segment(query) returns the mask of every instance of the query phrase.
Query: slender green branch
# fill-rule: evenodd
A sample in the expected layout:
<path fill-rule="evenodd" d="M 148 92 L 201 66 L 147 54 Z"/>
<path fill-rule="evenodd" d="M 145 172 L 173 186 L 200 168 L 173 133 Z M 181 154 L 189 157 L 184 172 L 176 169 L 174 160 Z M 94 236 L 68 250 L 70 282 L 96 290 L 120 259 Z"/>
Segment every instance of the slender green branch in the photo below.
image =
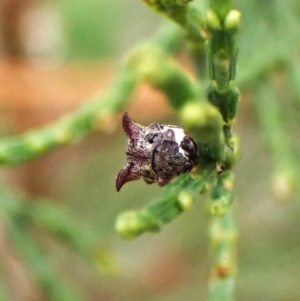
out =
<path fill-rule="evenodd" d="M 177 109 L 187 102 L 198 98 L 198 89 L 192 80 L 190 76 L 183 72 L 179 66 L 173 61 L 168 56 L 160 47 L 150 44 L 140 46 L 129 56 L 116 80 L 104 96 L 93 99 L 76 112 L 68 115 L 50 125 L 40 129 L 30 131 L 22 135 L 0 139 L 0 164 L 12 165 L 22 163 L 42 155 L 60 146 L 76 142 L 89 133 L 98 130 L 105 130 L 112 121 L 113 115 L 125 107 L 138 84 L 142 81 L 148 81 L 161 91 L 165 92 L 174 108 Z"/>
<path fill-rule="evenodd" d="M 204 44 L 204 38 L 201 34 L 200 28 L 203 22 L 201 14 L 198 10 L 194 8 L 189 6 L 188 3 L 193 0 L 142 0 L 155 11 L 164 15 L 172 20 L 176 23 L 183 28 L 186 33 L 189 40 L 197 44 Z"/>
<path fill-rule="evenodd" d="M 234 82 L 236 73 L 237 47 L 235 38 L 240 22 L 240 14 L 237 10 L 232 10 L 232 0 L 210 0 L 210 8 L 207 12 L 206 17 L 206 24 L 210 35 L 206 45 L 208 69 L 211 82 L 208 91 L 208 101 L 217 108 L 222 115 L 223 123 L 223 130 L 225 142 L 224 157 L 220 167 L 221 173 L 214 183 L 208 205 L 212 214 L 210 237 L 212 248 L 212 257 L 211 278 L 209 288 L 209 301 L 231 301 L 234 299 L 235 269 L 235 249 L 236 231 L 231 210 L 231 205 L 233 201 L 233 174 L 231 170 L 238 156 L 237 143 L 231 128 L 235 121 L 240 97 L 240 93 Z"/>
<path fill-rule="evenodd" d="M 227 211 L 231 206 L 233 202 L 233 194 L 234 176 L 232 171 L 231 170 L 227 170 L 223 172 L 222 172 L 216 180 L 216 182 L 211 192 L 210 198 L 208 202 L 208 205 L 211 212 L 214 215 L 222 217 Z"/>
<path fill-rule="evenodd" d="M 217 78 L 211 77 L 212 81 L 216 82 L 216 89 L 212 92 L 219 93 L 215 97 L 217 103 L 209 103 L 203 100 L 199 102 L 201 95 L 190 83 L 190 81 L 172 65 L 168 63 L 169 59 L 160 52 L 150 46 L 138 49 L 137 54 L 133 55 L 129 63 L 133 70 L 139 70 L 142 76 L 167 94 L 173 107 L 178 109 L 182 120 L 187 129 L 193 134 L 196 140 L 201 145 L 200 152 L 204 159 L 201 165 L 205 165 L 205 157 L 211 163 L 210 167 L 201 166 L 201 173 L 195 181 L 187 175 L 180 177 L 166 187 L 164 197 L 158 202 L 138 212 L 132 211 L 125 213 L 119 217 L 116 226 L 119 232 L 126 238 L 133 238 L 145 232 L 154 232 L 160 230 L 162 226 L 177 217 L 183 209 L 180 204 L 182 198 L 185 203 L 192 204 L 198 192 L 211 181 L 211 174 L 216 175 L 215 161 L 221 162 L 228 161 L 232 162 L 226 168 L 230 168 L 234 161 L 227 158 L 234 156 L 234 152 L 226 150 L 224 136 L 227 143 L 233 143 L 233 136 L 229 130 L 237 111 L 237 103 L 239 99 L 239 92 L 233 84 L 236 59 L 236 49 L 233 45 L 234 41 L 233 35 L 235 34 L 239 19 L 239 14 L 230 10 L 223 27 L 216 37 L 212 34 L 210 55 L 217 56 L 218 64 L 223 64 L 223 54 L 227 55 L 225 61 L 230 61 L 230 68 L 224 69 L 223 78 L 219 75 L 221 68 L 215 68 L 214 62 L 212 68 L 216 69 L 214 74 Z M 232 186 L 231 175 L 229 171 L 215 183 L 213 198 L 217 199 L 220 195 L 220 191 L 227 195 L 221 206 L 229 207 L 232 201 Z M 157 9 L 163 9 L 160 1 L 146 1 Z M 170 6 L 178 4 L 181 8 L 184 4 L 170 1 Z M 157 63 L 162 73 L 156 74 Z M 224 120 L 228 124 L 227 128 L 223 129 Z M 219 38 L 224 44 L 217 42 Z M 143 58 L 147 53 L 147 61 Z M 226 48 L 220 50 L 218 46 Z M 229 131 L 231 135 L 226 135 Z"/>
<path fill-rule="evenodd" d="M 275 83 L 270 80 L 262 79 L 261 77 L 261 84 L 255 98 L 256 102 L 256 106 L 262 130 L 263 138 L 265 143 L 272 155 L 276 170 L 273 180 L 273 190 L 275 194 L 279 199 L 284 200 L 289 199 L 297 187 L 297 176 L 298 172 L 294 153 L 293 152 L 290 138 L 287 134 L 286 125 L 286 118 L 288 117 L 283 114 L 276 91 Z"/>
<path fill-rule="evenodd" d="M 286 200 L 292 197 L 291 193 L 299 198 L 300 192 L 300 172 L 298 167 L 297 169 L 295 162 L 299 163 L 299 150 L 296 154 L 296 149 L 294 150 L 291 145 L 295 146 L 294 140 L 298 141 L 298 137 L 292 138 L 293 136 L 290 130 L 292 128 L 287 129 L 287 125 L 291 125 L 294 129 L 299 127 L 300 115 L 299 113 L 300 109 L 300 90 L 299 86 L 300 74 L 299 69 L 300 65 L 299 63 L 297 51 L 294 51 L 286 56 L 290 59 L 287 59 L 285 73 L 287 81 L 288 98 L 291 100 L 290 105 L 293 109 L 293 113 L 292 118 L 285 118 L 288 120 L 283 125 L 285 128 L 285 136 L 284 141 L 289 140 L 290 145 L 288 146 L 290 153 L 289 151 L 288 159 L 291 160 L 293 171 L 291 172 L 283 172 L 277 167 L 277 176 L 275 176 L 275 180 L 273 182 L 273 190 L 280 199 Z M 296 21 L 294 16 L 292 24 L 288 27 L 290 28 L 293 23 L 294 25 Z M 276 157 L 274 158 L 275 166 L 277 165 Z M 284 106 L 286 111 L 288 107 L 286 104 Z M 290 115 L 290 112 L 285 113 Z M 276 95 L 278 102 L 278 95 Z M 279 190 L 278 187 L 282 187 Z M 284 99 L 286 96 L 284 94 Z"/>
<path fill-rule="evenodd" d="M 170 22 L 166 21 L 166 24 L 165 24 L 159 28 L 156 34 L 151 38 L 149 42 L 159 46 L 164 51 L 169 54 L 173 54 L 179 52 L 177 51 L 181 50 L 185 42 L 184 31 L 175 24 Z"/>
<path fill-rule="evenodd" d="M 223 122 L 222 117 L 218 110 L 215 107 L 205 100 L 199 100 L 201 101 L 187 103 L 180 112 L 180 116 L 183 123 L 188 132 L 193 136 L 198 144 L 199 149 L 201 154 L 205 159 L 212 160 L 216 162 L 220 162 L 224 160 L 225 141 L 223 131 Z"/>
<path fill-rule="evenodd" d="M 233 217 L 232 208 L 222 217 L 213 217 L 211 221 L 211 226 L 210 235 L 212 251 L 212 267 L 209 285 L 209 301 L 234 301 L 234 293 L 236 269 L 236 246 L 237 232 Z"/>
<path fill-rule="evenodd" d="M 34 202 L 27 202 L 24 198 L 14 194 L 9 191 L 4 187 L 0 187 L 0 207 L 5 221 L 11 223 L 15 230 L 20 230 L 17 226 L 21 223 L 28 228 L 33 228 L 38 229 L 52 236 L 57 242 L 61 242 L 65 247 L 78 252 L 91 263 L 96 261 L 98 271 L 104 274 L 111 274 L 115 273 L 116 267 L 111 257 L 98 256 L 108 251 L 103 245 L 103 241 L 98 232 L 93 229 L 87 224 L 84 221 L 70 215 L 66 212 L 66 208 L 44 199 L 39 199 Z"/>
<path fill-rule="evenodd" d="M 279 100 L 277 96 L 275 84 L 270 80 L 266 80 L 261 79 L 261 84 L 258 91 L 257 96 L 255 97 L 258 114 L 261 125 L 263 132 L 263 138 L 266 144 L 270 149 L 273 154 L 276 163 L 280 169 L 293 169 L 293 164 L 294 160 L 292 154 L 291 147 L 291 143 L 289 138 L 286 132 L 284 125 L 286 120 L 279 103 Z"/>
<path fill-rule="evenodd" d="M 30 225 L 27 218 L 24 219 L 24 203 L 17 198 L 14 194 L 2 187 L 0 188 L 1 218 L 5 223 L 7 232 L 10 238 L 10 242 L 18 254 L 26 263 L 30 265 L 30 270 L 36 278 L 36 280 L 40 285 L 48 298 L 54 301 L 81 301 L 86 300 L 82 297 L 69 286 L 65 284 L 61 277 L 57 278 L 54 272 L 55 268 L 53 263 L 48 257 L 45 250 L 45 247 L 34 239 L 30 233 L 29 229 Z"/>
<path fill-rule="evenodd" d="M 54 236 L 56 240 L 59 240 L 72 249 L 78 251 L 85 256 L 90 258 L 94 256 L 102 238 L 86 224 L 82 221 L 71 217 L 62 206 L 58 206 L 48 200 L 41 199 L 34 203 L 25 204 L 20 211 L 19 218 L 36 227 L 41 229 Z"/>
<path fill-rule="evenodd" d="M 156 232 L 161 230 L 164 225 L 172 221 L 185 211 L 190 208 L 197 199 L 200 192 L 204 192 L 209 184 L 216 175 L 215 166 L 211 165 L 205 168 L 195 179 L 188 174 L 184 174 L 176 179 L 164 189 L 164 195 L 161 199 L 141 210 L 137 211 L 132 211 L 126 212 L 120 215 L 116 223 L 116 229 L 125 239 L 132 239 L 146 232 Z"/>
<path fill-rule="evenodd" d="M 140 79 L 150 82 L 152 85 L 166 94 L 171 105 L 177 110 L 181 108 L 185 103 L 199 99 L 199 89 L 190 76 L 183 72 L 179 66 L 163 51 L 158 47 L 152 44 L 144 44 L 137 48 L 131 55 L 128 60 L 128 65 L 130 69 L 135 71 Z"/>
<path fill-rule="evenodd" d="M 71 287 L 65 284 L 61 277 L 57 278 L 54 274 L 54 266 L 52 262 L 46 257 L 45 251 L 41 244 L 37 243 L 25 230 L 23 225 L 10 222 L 8 225 L 10 235 L 16 248 L 20 253 L 19 255 L 29 264 L 31 269 L 34 273 L 36 279 L 49 299 L 55 301 L 82 301 L 86 299 L 83 297 Z"/>
<path fill-rule="evenodd" d="M 106 95 L 100 99 L 92 100 L 81 108 L 76 112 L 65 116 L 61 119 L 43 128 L 32 130 L 21 135 L 0 139 L 0 164 L 12 165 L 22 163 L 42 155 L 60 146 L 76 142 L 89 133 L 96 130 L 105 129 L 107 126 L 107 121 L 111 121 L 112 114 L 124 107 L 139 81 L 138 75 L 125 66 L 116 81 Z"/>
<path fill-rule="evenodd" d="M 228 8 L 230 5 L 228 1 L 224 1 L 220 6 L 218 11 L 210 10 L 207 13 L 207 26 L 210 33 L 210 37 L 206 45 L 209 72 L 211 83 L 208 93 L 208 100 L 219 109 L 225 122 L 226 126 L 230 128 L 234 123 L 238 105 L 240 94 L 234 83 L 235 76 L 236 72 L 237 48 L 235 40 L 235 35 L 238 29 L 240 21 L 240 12 Z M 231 137 L 231 131 L 226 130 L 225 134 L 226 141 L 228 144 Z M 211 6 L 213 8 L 218 7 L 219 1 L 212 1 Z M 225 10 L 227 14 L 223 14 Z"/>
<path fill-rule="evenodd" d="M 226 146 L 233 150 L 235 148 L 233 136 L 231 129 L 232 125 L 234 124 L 240 98 L 240 93 L 234 83 L 236 71 L 237 49 L 235 36 L 240 24 L 240 14 L 237 10 L 232 10 L 232 1 L 210 0 L 210 9 L 206 14 L 206 25 L 210 34 L 206 45 L 208 69 L 211 82 L 208 91 L 208 101 L 212 104 L 219 110 L 223 118 L 224 126 L 223 128 Z M 228 153 L 225 148 L 224 157 Z"/>
<path fill-rule="evenodd" d="M 287 64 L 286 72 L 288 80 L 289 89 L 292 93 L 296 106 L 299 110 L 300 106 L 300 88 L 299 84 L 300 78 L 300 66 L 298 56 L 295 52 L 293 54 L 288 61 Z M 299 115 L 299 119 L 300 121 L 300 117 Z"/>

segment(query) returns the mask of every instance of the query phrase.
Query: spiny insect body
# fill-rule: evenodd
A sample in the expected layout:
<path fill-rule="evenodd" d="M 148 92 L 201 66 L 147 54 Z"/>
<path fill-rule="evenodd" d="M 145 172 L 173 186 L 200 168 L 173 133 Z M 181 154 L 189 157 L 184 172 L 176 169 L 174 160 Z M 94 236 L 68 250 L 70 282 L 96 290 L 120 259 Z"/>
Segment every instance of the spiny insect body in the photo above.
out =
<path fill-rule="evenodd" d="M 160 124 L 155 122 L 146 127 L 132 121 L 125 112 L 122 119 L 123 128 L 128 137 L 128 142 L 126 151 L 127 161 L 125 165 L 119 173 L 116 179 L 116 188 L 118 192 L 123 185 L 130 181 L 138 180 L 142 177 L 147 184 L 158 183 L 158 185 L 163 186 L 170 182 L 174 178 L 183 173 L 191 171 L 193 167 L 197 164 L 199 157 L 197 146 L 193 139 L 189 136 L 185 135 L 184 130 L 180 127 L 173 125 L 168 125 Z"/>

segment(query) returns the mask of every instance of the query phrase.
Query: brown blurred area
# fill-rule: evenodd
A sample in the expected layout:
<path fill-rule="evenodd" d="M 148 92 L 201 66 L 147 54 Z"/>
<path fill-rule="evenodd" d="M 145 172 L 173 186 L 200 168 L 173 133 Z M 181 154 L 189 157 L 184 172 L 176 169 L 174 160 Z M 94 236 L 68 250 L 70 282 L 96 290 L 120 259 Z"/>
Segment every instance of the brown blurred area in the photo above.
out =
<path fill-rule="evenodd" d="M 31 55 L 26 47 L 27 43 L 24 33 L 24 21 L 28 20 L 28 16 L 35 7 L 38 1 L 32 0 L 4 0 L 0 8 L 2 17 L 0 67 L 0 115 L 3 121 L 4 134 L 20 134 L 28 130 L 45 125 L 61 117 L 65 114 L 77 109 L 95 95 L 102 95 L 107 87 L 111 84 L 117 72 L 118 65 L 117 61 L 68 62 L 53 62 Z M 41 171 L 49 169 L 49 166 L 60 166 L 70 155 L 80 157 L 87 147 L 76 146 L 70 153 L 66 150 L 58 151 L 45 157 L 12 169 L 6 172 L 5 177 L 14 183 L 18 187 L 31 194 L 48 194 L 47 185 L 42 185 L 41 177 L 43 177 Z M 149 122 L 155 118 L 164 118 L 170 114 L 170 110 L 167 105 L 163 95 L 144 83 L 136 92 L 128 109 L 133 116 L 137 115 L 140 121 Z M 52 178 L 57 171 L 53 169 L 47 177 Z"/>

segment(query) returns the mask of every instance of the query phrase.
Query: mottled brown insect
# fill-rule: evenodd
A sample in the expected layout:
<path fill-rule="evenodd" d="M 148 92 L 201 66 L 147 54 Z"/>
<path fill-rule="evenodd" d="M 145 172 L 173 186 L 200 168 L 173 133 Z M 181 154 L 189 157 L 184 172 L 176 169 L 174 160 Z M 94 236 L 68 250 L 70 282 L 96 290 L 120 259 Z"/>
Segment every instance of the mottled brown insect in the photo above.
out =
<path fill-rule="evenodd" d="M 132 121 L 125 112 L 122 119 L 123 128 L 129 139 L 126 151 L 127 158 L 127 162 L 118 175 L 116 179 L 116 188 L 118 192 L 125 183 L 143 178 L 147 184 L 158 183 L 158 185 L 163 186 L 170 182 L 175 177 L 183 173 L 188 172 L 197 164 L 199 157 L 197 146 L 193 139 L 185 134 L 183 129 L 177 126 L 160 124 L 155 122 L 146 127 Z"/>

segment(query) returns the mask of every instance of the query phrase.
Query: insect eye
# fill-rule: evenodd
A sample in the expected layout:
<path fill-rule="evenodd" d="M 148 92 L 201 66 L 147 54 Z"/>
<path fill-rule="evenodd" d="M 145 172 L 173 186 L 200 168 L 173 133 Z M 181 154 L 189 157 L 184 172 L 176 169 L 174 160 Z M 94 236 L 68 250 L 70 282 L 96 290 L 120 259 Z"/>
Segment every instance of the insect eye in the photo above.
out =
<path fill-rule="evenodd" d="M 147 135 L 146 136 L 146 140 L 151 144 L 152 144 L 156 141 L 158 137 L 158 133 L 151 133 Z"/>

